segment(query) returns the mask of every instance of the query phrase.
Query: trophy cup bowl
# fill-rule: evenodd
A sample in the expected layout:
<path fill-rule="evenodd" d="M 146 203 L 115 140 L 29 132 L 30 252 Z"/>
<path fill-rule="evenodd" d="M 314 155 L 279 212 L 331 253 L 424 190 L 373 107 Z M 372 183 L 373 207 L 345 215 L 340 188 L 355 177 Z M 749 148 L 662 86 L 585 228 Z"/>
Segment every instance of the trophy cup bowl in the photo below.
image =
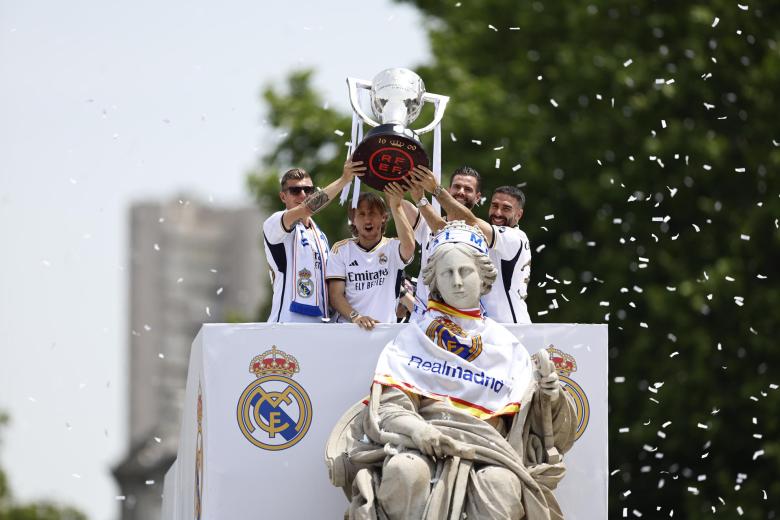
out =
<path fill-rule="evenodd" d="M 371 82 L 348 78 L 351 102 L 354 110 L 363 121 L 373 127 L 355 149 L 352 157 L 354 161 L 362 161 L 367 168 L 366 175 L 362 178 L 362 182 L 377 190 L 382 190 L 387 183 L 403 181 L 415 166 L 420 165 L 428 167 L 430 163 L 428 156 L 420 141 L 419 134 L 433 129 L 441 120 L 448 97 L 427 93 L 422 79 L 411 70 L 400 68 L 386 69 L 376 75 Z M 424 128 L 416 131 L 408 127 L 419 115 L 425 101 L 436 101 L 436 109 L 433 122 Z M 368 116 L 361 108 L 357 98 L 357 88 L 370 89 L 371 109 L 378 121 Z"/>

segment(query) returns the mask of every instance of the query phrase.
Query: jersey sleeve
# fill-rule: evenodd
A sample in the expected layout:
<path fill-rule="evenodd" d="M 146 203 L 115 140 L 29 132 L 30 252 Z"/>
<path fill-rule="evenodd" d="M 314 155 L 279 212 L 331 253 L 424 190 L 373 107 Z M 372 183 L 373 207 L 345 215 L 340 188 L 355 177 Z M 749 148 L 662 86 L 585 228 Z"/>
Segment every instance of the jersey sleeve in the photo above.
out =
<path fill-rule="evenodd" d="M 502 260 L 511 260 L 517 255 L 521 248 L 528 251 L 529 260 L 530 262 L 530 255 L 529 244 L 527 238 L 523 232 L 517 228 L 512 228 L 504 226 L 497 226 L 493 225 L 493 242 L 490 248 L 496 251 Z"/>
<path fill-rule="evenodd" d="M 277 211 L 267 218 L 263 225 L 263 232 L 266 240 L 272 244 L 277 244 L 282 242 L 292 230 L 287 230 L 284 228 L 282 218 L 284 211 Z"/>
<path fill-rule="evenodd" d="M 414 233 L 415 241 L 419 244 L 423 246 L 425 245 L 427 240 L 430 233 L 430 229 L 427 223 L 418 210 L 417 222 L 416 220 L 413 230 L 414 228 Z"/>
<path fill-rule="evenodd" d="M 336 243 L 331 251 L 326 266 L 326 279 L 335 279 L 346 280 L 346 261 L 345 256 L 347 248 L 346 246 L 336 247 L 341 244 Z"/>
<path fill-rule="evenodd" d="M 393 257 L 394 263 L 399 269 L 403 269 L 411 263 L 414 258 L 414 252 L 409 261 L 407 262 L 404 261 L 401 255 L 400 249 L 401 245 L 400 239 L 396 238 L 392 238 L 390 245 L 390 251 Z"/>
<path fill-rule="evenodd" d="M 524 301 L 527 297 L 528 291 L 528 286 L 530 282 L 531 266 L 531 258 L 530 243 L 525 235 L 523 234 L 525 240 L 525 244 L 521 252 L 520 257 L 518 260 L 518 266 L 521 271 L 521 285 L 519 288 L 519 294 Z"/>

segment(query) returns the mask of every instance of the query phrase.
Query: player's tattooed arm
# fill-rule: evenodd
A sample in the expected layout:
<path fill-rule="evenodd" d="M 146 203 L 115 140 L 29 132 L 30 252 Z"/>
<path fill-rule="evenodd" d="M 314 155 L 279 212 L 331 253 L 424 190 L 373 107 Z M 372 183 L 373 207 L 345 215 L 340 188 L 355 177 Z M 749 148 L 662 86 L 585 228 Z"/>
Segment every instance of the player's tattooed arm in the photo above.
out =
<path fill-rule="evenodd" d="M 309 211 L 313 214 L 315 214 L 325 207 L 330 200 L 328 195 L 324 190 L 319 190 L 309 195 L 305 200 L 304 203 Z"/>

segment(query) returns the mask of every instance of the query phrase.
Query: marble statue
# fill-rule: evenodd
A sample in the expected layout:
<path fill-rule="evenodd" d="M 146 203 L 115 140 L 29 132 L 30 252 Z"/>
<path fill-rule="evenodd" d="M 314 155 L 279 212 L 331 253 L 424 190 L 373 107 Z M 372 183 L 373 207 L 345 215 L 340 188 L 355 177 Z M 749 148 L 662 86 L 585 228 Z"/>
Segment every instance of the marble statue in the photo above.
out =
<path fill-rule="evenodd" d="M 429 309 L 422 320 L 408 326 L 381 352 L 367 405 L 361 402 L 352 407 L 335 427 L 326 446 L 326 460 L 333 484 L 342 487 L 350 503 L 344 518 L 359 520 L 458 519 L 563 519 L 563 515 L 553 493 L 566 471 L 562 456 L 573 445 L 577 428 L 574 400 L 562 388 L 548 354 L 543 350 L 531 357 L 517 339 L 501 325 L 480 314 L 479 298 L 490 290 L 497 273 L 487 255 L 486 239 L 477 229 L 460 222 L 449 223 L 430 241 L 430 259 L 422 274 L 430 293 Z"/>

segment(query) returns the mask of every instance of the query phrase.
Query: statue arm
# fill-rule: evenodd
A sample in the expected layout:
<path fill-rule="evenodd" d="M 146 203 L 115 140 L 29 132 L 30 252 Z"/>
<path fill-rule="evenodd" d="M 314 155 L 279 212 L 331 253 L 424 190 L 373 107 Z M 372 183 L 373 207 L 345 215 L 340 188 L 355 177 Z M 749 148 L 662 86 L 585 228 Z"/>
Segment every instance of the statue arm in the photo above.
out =
<path fill-rule="evenodd" d="M 436 428 L 430 424 L 417 413 L 419 406 L 419 397 L 409 395 L 402 391 L 392 387 L 383 387 L 378 413 L 379 419 L 379 426 L 382 431 L 398 434 L 408 437 L 417 448 L 424 454 L 440 458 L 446 456 L 460 456 L 464 455 L 462 446 L 450 437 L 442 433 Z"/>

